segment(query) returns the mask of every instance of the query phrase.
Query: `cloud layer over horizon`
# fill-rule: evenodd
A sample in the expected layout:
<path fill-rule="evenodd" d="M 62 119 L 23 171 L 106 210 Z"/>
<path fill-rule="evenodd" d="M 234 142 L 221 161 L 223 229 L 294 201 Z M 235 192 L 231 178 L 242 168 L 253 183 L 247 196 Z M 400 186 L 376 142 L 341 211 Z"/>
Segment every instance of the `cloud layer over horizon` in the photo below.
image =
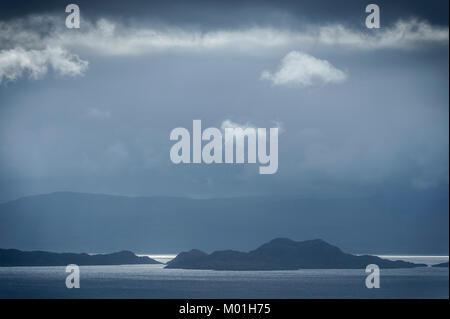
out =
<path fill-rule="evenodd" d="M 206 31 L 200 31 L 195 28 L 185 29 L 170 25 L 160 26 L 126 25 L 103 18 L 92 21 L 84 18 L 81 29 L 66 29 L 62 17 L 53 15 L 32 15 L 10 21 L 0 21 L 0 84 L 4 80 L 14 80 L 27 69 L 32 78 L 37 78 L 37 74 L 42 75 L 49 64 L 62 74 L 75 75 L 83 74 L 87 67 L 87 61 L 77 55 L 124 56 L 135 56 L 149 54 L 163 54 L 173 51 L 201 54 L 219 53 L 252 55 L 273 54 L 274 49 L 285 50 L 291 47 L 309 48 L 330 47 L 340 50 L 414 50 L 429 45 L 443 45 L 448 47 L 449 33 L 448 28 L 433 25 L 426 21 L 416 19 L 398 20 L 393 26 L 383 28 L 375 32 L 347 27 L 343 24 L 315 25 L 306 25 L 298 29 L 283 29 L 279 27 L 260 26 L 238 29 L 231 28 Z"/>
<path fill-rule="evenodd" d="M 129 4 L 132 18 L 125 19 L 116 11 L 88 15 L 82 6 L 81 30 L 67 29 L 64 25 L 66 12 L 40 11 L 0 20 L 0 201 L 25 195 L 63 190 L 132 195 L 173 195 L 199 198 L 250 195 L 291 195 L 309 197 L 370 196 L 380 193 L 396 193 L 421 192 L 439 196 L 448 190 L 448 113 L 448 63 L 449 41 L 448 23 L 416 9 L 414 14 L 403 15 L 382 9 L 382 26 L 378 31 L 364 28 L 364 10 L 350 6 L 335 17 L 318 6 L 319 14 L 307 19 L 274 4 L 262 6 L 251 4 L 242 10 L 222 12 L 222 7 L 216 6 L 208 11 L 189 11 L 201 22 L 184 21 L 184 10 L 173 13 L 174 19 L 163 16 L 160 20 L 140 14 L 140 7 Z M 261 177 L 253 165 L 234 165 L 184 166 L 171 164 L 169 132 L 176 127 L 190 128 L 193 119 L 201 119 L 204 127 L 279 127 L 279 170 L 272 176 Z M 420 6 L 403 2 L 405 8 Z M 148 12 L 158 11 L 148 3 Z"/>

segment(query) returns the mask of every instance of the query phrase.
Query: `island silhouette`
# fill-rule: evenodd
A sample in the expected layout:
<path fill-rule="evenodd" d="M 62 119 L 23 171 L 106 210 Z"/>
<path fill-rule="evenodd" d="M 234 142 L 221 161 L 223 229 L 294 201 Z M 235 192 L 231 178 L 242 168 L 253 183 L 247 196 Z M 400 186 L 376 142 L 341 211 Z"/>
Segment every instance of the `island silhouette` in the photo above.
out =
<path fill-rule="evenodd" d="M 108 254 L 97 254 L 75 253 L 59 253 L 40 251 L 22 251 L 14 249 L 0 249 L 0 267 L 17 266 L 66 266 L 70 264 L 83 265 L 113 265 L 136 264 L 160 264 L 160 262 L 145 256 L 137 256 L 133 253 L 129 251 L 124 251 Z"/>
<path fill-rule="evenodd" d="M 365 268 L 370 264 L 375 264 L 381 268 L 402 268 L 425 267 L 425 264 L 419 264 L 403 261 L 393 261 L 370 255 L 354 255 L 345 253 L 340 249 L 320 239 L 301 241 L 296 241 L 286 238 L 277 238 L 248 253 L 230 250 L 216 251 L 210 254 L 195 249 L 181 253 L 167 264 L 165 268 L 180 269 L 200 269 L 223 270 L 285 270 L 308 269 L 356 269 Z"/>
<path fill-rule="evenodd" d="M 166 264 L 165 268 L 172 269 L 198 269 L 221 270 L 284 270 L 307 269 L 357 269 L 364 268 L 370 264 L 375 264 L 381 268 L 402 268 L 425 267 L 425 264 L 419 264 L 403 261 L 394 261 L 371 255 L 355 255 L 344 252 L 339 248 L 319 239 L 300 241 L 296 241 L 286 238 L 276 238 L 249 252 L 243 252 L 231 250 L 215 251 L 211 254 L 195 249 L 186 252 L 182 252 Z M 69 264 L 84 265 L 162 264 L 152 258 L 139 256 L 130 251 L 124 251 L 108 254 L 64 253 L 58 253 L 42 251 L 23 251 L 15 249 L 0 249 L 0 267 L 17 266 L 64 266 Z M 445 263 L 434 267 L 448 267 L 448 263 Z"/>
<path fill-rule="evenodd" d="M 442 262 L 444 263 L 441 263 L 437 264 L 431 266 L 433 267 L 441 267 L 445 268 L 446 266 L 448 269 L 449 265 L 449 262 Z"/>

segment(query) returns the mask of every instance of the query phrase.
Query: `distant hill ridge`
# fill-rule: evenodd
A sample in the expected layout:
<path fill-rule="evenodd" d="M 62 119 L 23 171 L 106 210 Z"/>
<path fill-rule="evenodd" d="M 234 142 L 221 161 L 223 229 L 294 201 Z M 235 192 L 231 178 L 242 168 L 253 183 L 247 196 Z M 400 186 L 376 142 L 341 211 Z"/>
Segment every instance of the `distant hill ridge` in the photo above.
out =
<path fill-rule="evenodd" d="M 0 204 L 0 248 L 11 247 L 26 251 L 37 250 L 61 252 L 96 252 L 128 250 L 138 252 L 169 253 L 196 247 L 207 251 L 220 250 L 231 247 L 237 250 L 249 251 L 268 239 L 283 235 L 284 237 L 306 239 L 319 237 L 336 244 L 346 251 L 391 254 L 395 252 L 412 255 L 437 255 L 448 254 L 448 233 L 449 213 L 448 198 L 424 192 L 404 195 L 400 194 L 391 194 L 361 198 L 332 198 L 324 199 L 269 196 L 199 199 L 172 197 L 134 197 L 68 192 L 57 192 L 49 194 L 30 196 Z"/>
<path fill-rule="evenodd" d="M 4 267 L 13 266 L 65 266 L 69 264 L 84 265 L 112 265 L 135 264 L 161 264 L 157 261 L 148 257 L 140 257 L 129 251 L 124 251 L 108 254 L 98 254 L 92 255 L 84 253 L 77 254 L 75 253 L 58 253 L 39 251 L 22 251 L 14 249 L 0 249 L 0 266 Z"/>
<path fill-rule="evenodd" d="M 449 265 L 449 262 L 445 262 L 437 264 L 436 264 L 431 267 L 441 267 L 445 268 L 446 266 L 448 269 Z"/>
<path fill-rule="evenodd" d="M 183 252 L 167 264 L 166 268 L 197 269 L 228 270 L 284 270 L 307 269 L 357 269 L 364 268 L 370 264 L 375 264 L 382 268 L 404 268 L 421 267 L 426 265 L 422 264 L 418 264 L 402 261 L 394 261 L 383 259 L 379 257 L 367 255 L 358 256 L 349 254 L 342 252 L 339 248 L 319 239 L 303 241 L 295 241 L 285 238 L 278 238 L 264 244 L 255 250 L 246 253 L 232 250 L 216 251 L 208 255 L 201 251 L 195 249 L 187 252 Z"/>

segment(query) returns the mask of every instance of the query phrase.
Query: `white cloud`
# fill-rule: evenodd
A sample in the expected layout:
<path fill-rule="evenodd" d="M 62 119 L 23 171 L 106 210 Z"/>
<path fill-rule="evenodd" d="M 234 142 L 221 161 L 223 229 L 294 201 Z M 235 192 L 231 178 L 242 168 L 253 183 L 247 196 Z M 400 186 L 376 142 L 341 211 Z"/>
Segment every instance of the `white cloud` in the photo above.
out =
<path fill-rule="evenodd" d="M 272 73 L 268 71 L 263 71 L 261 75 L 261 79 L 270 81 L 274 85 L 283 85 L 293 87 L 304 87 L 317 84 L 338 83 L 343 82 L 347 77 L 346 73 L 336 68 L 327 61 L 319 59 L 305 53 L 294 51 L 292 51 L 283 58 L 279 68 L 276 72 Z"/>
<path fill-rule="evenodd" d="M 228 119 L 225 120 L 221 122 L 221 129 L 224 130 L 226 129 L 224 128 L 240 128 L 244 129 L 249 128 L 256 128 L 255 126 L 249 123 L 243 124 L 239 124 Z"/>
<path fill-rule="evenodd" d="M 237 29 L 224 29 L 204 32 L 194 29 L 174 27 L 158 27 L 125 25 L 102 18 L 96 21 L 83 20 L 82 28 L 75 31 L 64 27 L 64 21 L 54 16 L 32 16 L 28 18 L 5 22 L 0 22 L 0 46 L 11 48 L 18 46 L 34 49 L 48 45 L 70 48 L 86 49 L 98 54 L 107 55 L 120 55 L 143 54 L 165 50 L 197 50 L 201 52 L 214 49 L 249 50 L 253 51 L 265 48 L 301 45 L 342 45 L 350 48 L 365 49 L 378 49 L 385 48 L 402 49 L 420 46 L 423 42 L 444 44 L 448 45 L 449 33 L 448 27 L 440 27 L 431 25 L 427 22 L 414 19 L 405 21 L 401 20 L 391 27 L 384 27 L 376 31 L 364 29 L 352 29 L 340 24 L 323 26 L 317 25 L 310 25 L 298 30 L 290 30 L 267 27 L 256 27 Z"/>
<path fill-rule="evenodd" d="M 240 128 L 244 129 L 248 128 L 252 128 L 256 129 L 257 127 L 254 125 L 248 122 L 244 124 L 240 124 L 229 119 L 225 119 L 227 120 L 222 121 L 221 126 L 222 131 L 224 131 L 226 127 L 227 128 Z M 269 126 L 272 128 L 277 128 L 280 130 L 278 131 L 283 131 L 282 124 L 281 122 L 277 121 L 274 122 L 274 125 Z"/>
<path fill-rule="evenodd" d="M 221 128 L 222 132 L 225 136 L 225 129 L 228 128 L 236 129 L 239 128 L 243 130 L 237 130 L 233 131 L 234 136 L 237 138 L 245 138 L 246 135 L 251 136 L 255 138 L 257 137 L 257 127 L 247 122 L 247 123 L 243 124 L 239 124 L 228 119 L 225 119 L 221 124 Z M 260 136 L 265 138 L 266 132 L 265 130 L 261 132 L 264 135 Z"/>
<path fill-rule="evenodd" d="M 31 78 L 38 79 L 47 73 L 49 66 L 55 71 L 62 75 L 76 76 L 81 75 L 87 70 L 88 62 L 82 60 L 76 55 L 70 53 L 66 50 L 59 47 L 48 47 L 42 50 L 26 50 L 20 47 L 18 47 L 13 49 L 0 51 L 0 84 L 4 81 L 14 81 L 25 73 L 28 73 Z"/>
<path fill-rule="evenodd" d="M 85 23 L 86 32 L 77 34 L 73 36 L 61 36 L 48 39 L 64 45 L 81 47 L 99 54 L 108 55 L 127 55 L 152 53 L 167 50 L 186 50 L 202 52 L 206 50 L 222 50 L 226 49 L 234 51 L 260 53 L 260 49 L 265 49 L 294 46 L 342 46 L 354 49 L 410 49 L 428 43 L 439 43 L 448 45 L 449 33 L 448 28 L 436 27 L 431 25 L 427 22 L 415 20 L 399 21 L 392 27 L 386 27 L 374 32 L 360 29 L 354 30 L 339 24 L 324 26 L 308 26 L 301 30 L 286 30 L 268 27 L 258 27 L 230 30 L 220 30 L 205 32 L 170 27 L 157 29 L 149 27 L 135 27 L 125 26 L 105 19 L 101 19 L 94 23 Z"/>
<path fill-rule="evenodd" d="M 105 19 L 101 19 L 94 23 L 85 23 L 86 32 L 75 35 L 51 38 L 50 41 L 55 41 L 59 44 L 76 46 L 90 50 L 98 54 L 111 55 L 122 55 L 143 54 L 171 50 L 186 50 L 202 52 L 206 50 L 222 50 L 226 49 L 234 51 L 260 53 L 260 49 L 265 49 L 294 46 L 342 46 L 354 49 L 408 49 L 419 47 L 425 43 L 439 43 L 448 45 L 449 33 L 448 28 L 436 27 L 431 25 L 427 22 L 415 20 L 399 21 L 392 27 L 386 27 L 374 32 L 363 29 L 351 29 L 340 24 L 321 26 L 310 25 L 300 30 L 286 30 L 268 27 L 255 27 L 242 29 L 220 30 L 204 32 L 193 30 L 170 27 L 157 29 L 149 27 L 135 27 L 125 26 Z"/>
<path fill-rule="evenodd" d="M 409 20 L 400 20 L 392 27 L 382 28 L 373 32 L 366 33 L 359 30 L 353 30 L 340 25 L 325 26 L 320 28 L 317 37 L 317 42 L 326 45 L 335 45 L 361 49 L 410 49 L 422 46 L 428 43 L 438 43 L 448 45 L 449 37 L 449 31 L 448 27 L 438 27 L 430 25 L 428 22 L 415 19 Z"/>
<path fill-rule="evenodd" d="M 100 19 L 96 21 L 83 20 L 81 29 L 66 29 L 63 18 L 49 15 L 27 17 L 0 23 L 0 52 L 1 56 L 0 79 L 13 80 L 28 71 L 32 77 L 36 78 L 46 73 L 49 65 L 62 75 L 80 75 L 87 69 L 87 63 L 71 52 L 82 54 L 127 56 L 149 54 L 168 51 L 186 51 L 202 54 L 214 52 L 226 52 L 236 54 L 271 54 L 272 49 L 291 50 L 295 49 L 340 47 L 359 50 L 398 49 L 410 49 L 425 48 L 430 44 L 448 45 L 449 35 L 448 27 L 434 26 L 425 21 L 414 20 L 398 21 L 393 27 L 384 27 L 378 30 L 354 29 L 338 24 L 324 26 L 316 25 L 308 25 L 296 30 L 267 27 L 256 27 L 236 29 L 222 29 L 204 32 L 193 28 L 138 26 L 131 24 L 126 25 L 106 19 Z"/>

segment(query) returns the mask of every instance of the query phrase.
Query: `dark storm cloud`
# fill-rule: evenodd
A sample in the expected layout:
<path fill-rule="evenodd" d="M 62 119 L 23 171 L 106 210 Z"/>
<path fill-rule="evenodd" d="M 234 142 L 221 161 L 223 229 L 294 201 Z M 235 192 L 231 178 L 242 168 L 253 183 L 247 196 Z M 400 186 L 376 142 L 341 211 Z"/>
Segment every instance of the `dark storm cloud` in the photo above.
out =
<path fill-rule="evenodd" d="M 62 1 L 27 1 L 22 7 L 19 2 L 2 2 L 1 20 L 8 19 L 0 29 L 1 45 L 5 80 L 0 86 L 0 201 L 31 194 L 64 190 L 142 195 L 171 195 L 207 197 L 267 194 L 282 194 L 310 196 L 363 196 L 368 193 L 429 191 L 439 193 L 448 188 L 448 30 L 447 2 L 404 2 L 380 1 L 383 27 L 377 32 L 367 32 L 363 26 L 365 2 L 307 1 L 257 2 L 174 2 L 159 4 L 141 1 L 79 1 L 84 24 L 81 30 L 67 30 L 62 23 L 66 15 Z M 202 119 L 205 126 L 220 127 L 225 120 L 267 128 L 281 122 L 279 173 L 262 178 L 252 165 L 195 167 L 174 165 L 169 158 L 169 131 L 178 126 L 190 128 L 194 119 Z M 305 60 L 317 65 L 304 77 Z M 317 85 L 302 85 L 317 77 L 322 80 Z M 297 73 L 285 77 L 284 69 L 297 69 Z M 42 21 L 50 23 L 50 28 L 42 28 Z M 33 13 L 38 20 L 26 18 Z"/>
<path fill-rule="evenodd" d="M 364 10 L 369 1 L 356 0 L 338 1 L 332 0 L 310 1 L 305 0 L 289 1 L 240 1 L 236 0 L 224 1 L 209 1 L 205 0 L 189 1 L 149 1 L 143 0 L 123 1 L 117 0 L 103 1 L 79 0 L 73 2 L 80 6 L 83 15 L 91 18 L 100 16 L 130 19 L 149 19 L 158 22 L 181 25 L 185 24 L 196 25 L 207 28 L 213 28 L 229 26 L 242 26 L 260 24 L 293 25 L 307 23 L 329 23 L 344 22 L 350 25 L 361 25 L 366 17 Z M 398 1 L 380 0 L 373 2 L 381 6 L 382 16 L 382 22 L 388 25 L 399 19 L 407 19 L 413 17 L 425 19 L 434 24 L 448 25 L 448 1 L 435 0 L 431 1 Z M 38 0 L 20 0 L 16 1 L 3 1 L 0 5 L 0 19 L 7 19 L 20 17 L 30 14 L 56 13 L 64 15 L 65 5 L 70 4 L 57 0 L 42 1 Z"/>

